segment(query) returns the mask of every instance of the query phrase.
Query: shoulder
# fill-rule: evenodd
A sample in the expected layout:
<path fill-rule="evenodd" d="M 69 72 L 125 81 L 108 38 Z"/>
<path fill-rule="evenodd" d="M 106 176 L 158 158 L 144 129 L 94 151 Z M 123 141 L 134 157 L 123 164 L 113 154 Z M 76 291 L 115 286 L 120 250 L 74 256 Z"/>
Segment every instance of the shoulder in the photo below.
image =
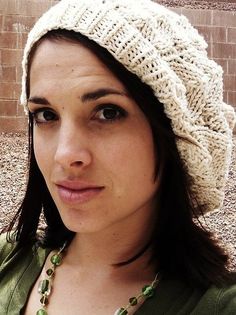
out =
<path fill-rule="evenodd" d="M 193 288 L 188 285 L 183 281 L 171 279 L 162 279 L 156 288 L 156 292 L 153 298 L 146 301 L 137 312 L 137 315 L 160 315 L 164 314 L 175 315 L 213 315 L 236 315 L 236 283 L 232 285 L 221 287 L 212 286 L 207 289 L 201 289 L 197 287 Z"/>
<path fill-rule="evenodd" d="M 202 297 L 199 302 L 193 314 L 212 314 L 219 315 L 217 314 L 224 315 L 235 315 L 236 313 L 236 283 L 231 285 L 222 287 L 220 288 L 213 286 L 208 289 Z"/>
<path fill-rule="evenodd" d="M 0 265 L 2 265 L 2 264 L 8 256 L 13 250 L 15 246 L 15 245 L 7 240 L 7 235 L 8 234 L 4 233 L 0 235 Z"/>
<path fill-rule="evenodd" d="M 40 243 L 37 241 L 30 241 L 30 239 L 28 243 L 23 246 L 18 246 L 18 241 L 14 240 L 15 238 L 13 234 L 9 235 L 10 237 L 8 237 L 6 233 L 0 235 L 0 270 L 1 270 L 5 267 L 3 266 L 9 265 L 15 263 L 19 265 L 21 261 L 24 263 L 28 262 L 29 259 L 33 259 L 39 261 L 40 263 L 44 260 L 46 255 L 49 253 L 50 249 L 41 247 Z M 10 238 L 10 242 L 8 239 Z"/>
<path fill-rule="evenodd" d="M 236 282 L 235 284 L 221 289 L 219 293 L 216 305 L 216 307 L 218 310 L 218 314 L 227 315 L 235 315 L 236 313 Z"/>
<path fill-rule="evenodd" d="M 0 314 L 19 314 L 19 310 L 22 309 L 28 297 L 31 288 L 40 273 L 49 251 L 48 249 L 41 248 L 38 243 L 29 241 L 29 244 L 20 247 L 17 241 L 10 243 L 7 241 L 6 234 L 0 235 L 0 293 L 1 298 L 0 309 Z M 12 237 L 14 241 L 13 234 Z"/>

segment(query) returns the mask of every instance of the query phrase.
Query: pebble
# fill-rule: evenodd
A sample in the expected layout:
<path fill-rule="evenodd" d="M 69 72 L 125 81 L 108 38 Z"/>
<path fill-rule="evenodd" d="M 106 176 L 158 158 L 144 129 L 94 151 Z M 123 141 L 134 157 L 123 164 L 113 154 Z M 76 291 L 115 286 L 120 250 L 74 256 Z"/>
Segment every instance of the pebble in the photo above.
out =
<path fill-rule="evenodd" d="M 157 0 L 156 2 L 165 6 L 170 7 L 177 7 L 190 9 L 194 9 L 215 10 L 236 11 L 236 4 L 234 0 L 225 1 L 219 0 L 221 1 L 216 1 L 210 0 L 212 1 L 196 0 L 191 0 L 193 1 L 185 0 Z"/>

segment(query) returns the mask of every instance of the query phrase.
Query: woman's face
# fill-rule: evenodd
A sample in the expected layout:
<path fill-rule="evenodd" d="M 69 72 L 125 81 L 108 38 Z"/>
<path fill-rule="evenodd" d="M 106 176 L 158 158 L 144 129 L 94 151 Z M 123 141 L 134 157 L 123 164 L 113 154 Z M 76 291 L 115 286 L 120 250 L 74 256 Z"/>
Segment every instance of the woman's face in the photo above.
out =
<path fill-rule="evenodd" d="M 145 116 L 134 101 L 128 94 L 124 86 L 94 54 L 80 44 L 63 41 L 55 42 L 44 40 L 37 49 L 32 62 L 30 73 L 30 94 L 28 103 L 29 109 L 33 114 L 35 122 L 34 129 L 34 149 L 37 162 L 64 223 L 70 230 L 82 233 L 95 232 L 112 227 L 123 228 L 129 227 L 133 228 L 148 227 L 153 221 L 155 205 L 155 195 L 158 183 L 154 181 L 154 175 L 156 163 L 151 129 Z"/>

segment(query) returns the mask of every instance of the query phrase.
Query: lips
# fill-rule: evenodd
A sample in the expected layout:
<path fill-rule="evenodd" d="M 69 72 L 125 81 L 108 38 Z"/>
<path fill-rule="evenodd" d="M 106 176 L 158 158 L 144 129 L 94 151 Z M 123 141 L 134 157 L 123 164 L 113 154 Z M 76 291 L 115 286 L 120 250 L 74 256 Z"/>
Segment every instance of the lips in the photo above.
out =
<path fill-rule="evenodd" d="M 105 187 L 103 186 L 98 186 L 91 184 L 83 182 L 73 181 L 62 181 L 56 183 L 57 191 L 60 198 L 62 202 L 69 204 L 78 204 L 86 202 L 96 197 Z"/>

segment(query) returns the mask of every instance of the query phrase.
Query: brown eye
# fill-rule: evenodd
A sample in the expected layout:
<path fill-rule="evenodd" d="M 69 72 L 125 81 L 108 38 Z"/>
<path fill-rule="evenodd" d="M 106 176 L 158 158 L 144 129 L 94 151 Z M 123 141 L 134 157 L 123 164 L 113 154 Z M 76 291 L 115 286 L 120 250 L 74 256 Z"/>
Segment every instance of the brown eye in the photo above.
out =
<path fill-rule="evenodd" d="M 127 115 L 126 111 L 120 107 L 116 105 L 100 105 L 97 111 L 95 118 L 106 122 L 111 122 L 126 117 Z"/>
<path fill-rule="evenodd" d="M 41 113 L 41 116 L 44 120 L 49 121 L 54 119 L 55 118 L 55 114 L 52 112 L 48 110 L 45 110 L 45 111 Z"/>
<path fill-rule="evenodd" d="M 39 109 L 32 113 L 31 113 L 35 122 L 38 123 L 46 123 L 57 120 L 57 116 L 52 110 L 46 109 Z"/>
<path fill-rule="evenodd" d="M 104 118 L 110 120 L 114 119 L 118 116 L 119 116 L 120 113 L 115 109 L 113 108 L 107 108 L 103 110 L 102 114 Z"/>

